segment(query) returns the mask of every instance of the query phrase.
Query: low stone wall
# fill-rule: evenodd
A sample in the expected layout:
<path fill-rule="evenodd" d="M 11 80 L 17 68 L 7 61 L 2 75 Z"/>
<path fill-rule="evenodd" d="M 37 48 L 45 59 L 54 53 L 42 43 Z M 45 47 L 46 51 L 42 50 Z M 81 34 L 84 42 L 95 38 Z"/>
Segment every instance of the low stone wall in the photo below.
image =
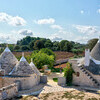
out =
<path fill-rule="evenodd" d="M 43 83 L 47 83 L 47 76 L 45 75 L 41 76 L 40 77 L 40 82 Z"/>
<path fill-rule="evenodd" d="M 58 77 L 58 85 L 63 86 L 67 85 L 66 84 L 66 78 L 64 77 Z"/>
<path fill-rule="evenodd" d="M 2 88 L 0 88 L 0 100 L 3 100 L 12 98 L 16 96 L 17 96 L 18 92 L 18 84 L 16 83 L 14 83 L 10 85 Z"/>
<path fill-rule="evenodd" d="M 40 83 L 40 76 L 38 76 L 35 74 L 32 75 L 28 77 L 0 77 L 2 78 L 2 82 L 0 83 L 2 83 L 2 87 L 3 87 L 7 86 L 16 82 L 19 82 L 19 89 L 22 90 L 30 89 L 36 85 Z"/>

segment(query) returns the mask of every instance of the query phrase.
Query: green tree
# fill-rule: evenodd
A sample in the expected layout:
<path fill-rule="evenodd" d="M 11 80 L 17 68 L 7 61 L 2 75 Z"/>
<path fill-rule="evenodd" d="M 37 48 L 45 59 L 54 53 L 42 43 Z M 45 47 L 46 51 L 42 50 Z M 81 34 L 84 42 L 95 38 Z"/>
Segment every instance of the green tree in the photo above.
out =
<path fill-rule="evenodd" d="M 35 41 L 34 40 L 30 42 L 29 45 L 29 46 L 32 51 L 34 49 L 34 45 Z"/>
<path fill-rule="evenodd" d="M 22 39 L 19 41 L 17 41 L 17 45 L 27 45 L 31 42 L 32 38 L 33 37 L 27 36 L 26 37 Z"/>
<path fill-rule="evenodd" d="M 87 49 L 88 47 L 91 51 L 93 48 L 96 44 L 98 40 L 99 39 L 95 38 L 90 40 L 89 40 L 87 44 Z"/>
<path fill-rule="evenodd" d="M 50 41 L 52 40 L 47 40 L 44 45 L 46 49 L 47 48 L 51 49 L 53 45 L 54 44 Z"/>
<path fill-rule="evenodd" d="M 54 40 L 52 50 L 56 51 L 60 50 L 59 42 L 55 41 Z"/>
<path fill-rule="evenodd" d="M 62 40 L 59 45 L 60 45 L 60 50 L 63 51 L 64 51 L 64 49 L 65 43 L 69 42 L 66 40 Z"/>
<path fill-rule="evenodd" d="M 65 65 L 67 66 L 64 68 L 64 76 L 66 77 L 66 81 L 67 85 L 71 85 L 72 83 L 73 76 L 74 70 L 73 71 L 72 66 L 69 62 Z"/>
<path fill-rule="evenodd" d="M 72 49 L 72 52 L 77 55 L 81 53 L 83 53 L 84 49 Z"/>
<path fill-rule="evenodd" d="M 14 50 L 14 44 L 8 44 L 9 49 L 12 51 Z"/>
<path fill-rule="evenodd" d="M 71 43 L 72 42 L 66 42 L 64 47 L 63 48 L 64 51 L 70 52 L 73 46 Z"/>
<path fill-rule="evenodd" d="M 49 68 L 53 67 L 54 61 L 54 56 L 50 55 L 52 56 L 50 56 L 45 53 L 36 53 L 34 54 L 33 52 L 32 57 L 35 65 L 40 69 L 45 65 L 48 65 Z"/>
<path fill-rule="evenodd" d="M 37 49 L 41 50 L 39 49 L 44 48 L 44 45 L 42 41 L 40 40 L 36 40 L 34 44 L 34 48 Z"/>
<path fill-rule="evenodd" d="M 55 54 L 52 50 L 47 48 L 44 48 L 40 50 L 39 53 L 45 53 L 50 56 L 53 55 L 55 60 L 56 57 Z"/>
<path fill-rule="evenodd" d="M 23 45 L 21 48 L 22 51 L 26 51 L 30 50 L 28 46 L 27 45 Z"/>
<path fill-rule="evenodd" d="M 14 48 L 15 52 L 16 51 L 20 50 L 20 46 L 18 45 L 17 44 Z"/>

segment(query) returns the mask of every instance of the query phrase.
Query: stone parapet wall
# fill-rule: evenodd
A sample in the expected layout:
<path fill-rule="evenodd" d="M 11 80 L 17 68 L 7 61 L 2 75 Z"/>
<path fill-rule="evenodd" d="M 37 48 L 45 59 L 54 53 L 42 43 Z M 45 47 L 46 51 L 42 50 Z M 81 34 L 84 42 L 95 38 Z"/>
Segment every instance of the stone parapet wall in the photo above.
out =
<path fill-rule="evenodd" d="M 1 80 L 0 81 L 2 83 L 1 87 L 3 87 L 7 86 L 16 82 L 19 82 L 19 89 L 23 90 L 28 89 L 30 89 L 34 86 L 40 83 L 40 76 L 39 76 L 35 74 L 32 75 L 27 77 L 0 77 Z"/>
<path fill-rule="evenodd" d="M 66 78 L 64 77 L 58 77 L 58 85 L 63 86 L 67 85 L 66 84 Z"/>
<path fill-rule="evenodd" d="M 2 88 L 0 88 L 0 100 L 3 100 L 12 98 L 18 95 L 18 84 L 16 83 L 14 83 L 10 85 Z"/>
<path fill-rule="evenodd" d="M 45 75 L 41 76 L 40 77 L 40 81 L 41 83 L 45 83 L 46 85 L 47 81 L 47 76 Z"/>

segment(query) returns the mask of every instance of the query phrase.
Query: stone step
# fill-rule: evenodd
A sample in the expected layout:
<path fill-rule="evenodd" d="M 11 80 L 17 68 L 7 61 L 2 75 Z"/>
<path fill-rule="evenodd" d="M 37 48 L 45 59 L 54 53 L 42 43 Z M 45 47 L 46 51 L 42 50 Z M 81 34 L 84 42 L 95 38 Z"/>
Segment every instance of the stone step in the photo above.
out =
<path fill-rule="evenodd" d="M 86 72 L 84 69 L 83 72 Z"/>
<path fill-rule="evenodd" d="M 90 79 L 98 86 L 100 86 L 100 84 L 88 73 L 83 67 L 82 65 L 81 67 L 79 67 L 81 71 L 82 69 L 82 73 L 83 71 L 89 78 Z"/>

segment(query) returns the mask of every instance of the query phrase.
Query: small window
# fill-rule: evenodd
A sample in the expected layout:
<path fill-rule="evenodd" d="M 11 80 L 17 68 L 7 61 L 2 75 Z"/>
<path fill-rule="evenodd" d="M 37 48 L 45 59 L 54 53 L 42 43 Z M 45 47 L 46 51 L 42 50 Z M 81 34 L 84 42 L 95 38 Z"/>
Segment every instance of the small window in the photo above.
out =
<path fill-rule="evenodd" d="M 76 76 L 79 77 L 80 75 L 79 71 L 78 73 L 77 71 Z"/>

